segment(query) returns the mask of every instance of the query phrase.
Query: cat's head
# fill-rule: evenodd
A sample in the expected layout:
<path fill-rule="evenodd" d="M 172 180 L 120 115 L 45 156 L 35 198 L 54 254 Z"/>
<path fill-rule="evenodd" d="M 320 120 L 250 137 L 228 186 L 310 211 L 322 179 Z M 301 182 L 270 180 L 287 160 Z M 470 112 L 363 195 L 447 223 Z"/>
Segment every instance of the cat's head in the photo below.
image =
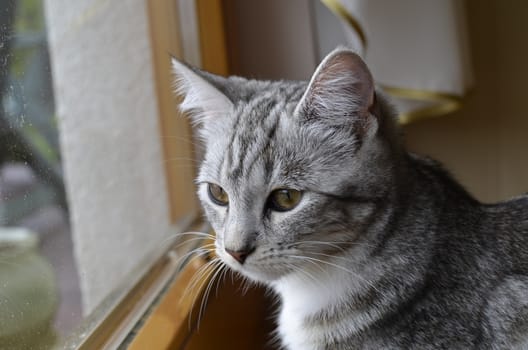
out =
<path fill-rule="evenodd" d="M 309 83 L 284 81 L 273 82 L 252 80 L 236 77 L 224 78 L 189 67 L 175 60 L 173 64 L 178 92 L 184 97 L 181 109 L 189 114 L 205 144 L 205 153 L 197 181 L 198 193 L 207 217 L 217 234 L 216 254 L 232 268 L 255 280 L 266 282 L 275 281 L 314 263 L 305 257 L 321 259 L 349 248 L 356 241 L 361 239 L 373 221 L 376 211 L 391 190 L 394 159 L 399 147 L 393 132 L 393 115 L 375 88 L 372 76 L 362 59 L 350 50 L 340 48 L 329 54 L 318 67 Z"/>

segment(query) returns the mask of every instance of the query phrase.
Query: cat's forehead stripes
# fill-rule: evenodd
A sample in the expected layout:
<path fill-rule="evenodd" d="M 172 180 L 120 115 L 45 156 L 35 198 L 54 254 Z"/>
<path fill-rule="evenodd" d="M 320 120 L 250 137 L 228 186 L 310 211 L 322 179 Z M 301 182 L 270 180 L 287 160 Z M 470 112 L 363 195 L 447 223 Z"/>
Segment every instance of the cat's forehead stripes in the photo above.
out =
<path fill-rule="evenodd" d="M 281 117 L 283 118 L 292 113 L 294 108 L 304 92 L 304 85 L 284 85 L 265 91 L 249 100 L 239 104 L 236 109 L 236 113 L 233 119 L 233 130 L 222 164 L 222 171 L 225 176 L 234 182 L 249 175 L 254 169 L 260 159 L 267 164 L 265 168 L 270 169 L 270 164 L 273 160 L 270 153 L 270 147 L 275 138 L 276 131 L 279 126 Z M 270 174 L 260 174 L 267 178 Z"/>
<path fill-rule="evenodd" d="M 229 152 L 232 156 L 228 158 L 231 162 L 226 164 L 227 176 L 233 180 L 246 176 L 250 173 L 255 164 L 257 159 L 263 155 L 266 148 L 269 147 L 280 119 L 280 113 L 285 107 L 283 103 L 278 103 L 274 106 L 266 105 L 251 111 L 246 115 L 250 117 L 242 119 L 245 126 L 238 129 L 232 142 L 229 146 Z M 269 103 L 266 100 L 265 104 Z"/>

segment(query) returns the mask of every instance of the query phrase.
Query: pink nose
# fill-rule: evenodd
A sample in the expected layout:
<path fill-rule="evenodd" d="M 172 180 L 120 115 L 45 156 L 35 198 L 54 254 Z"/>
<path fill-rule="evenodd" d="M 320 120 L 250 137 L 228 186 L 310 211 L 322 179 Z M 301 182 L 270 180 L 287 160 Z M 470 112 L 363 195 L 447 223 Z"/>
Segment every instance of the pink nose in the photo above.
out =
<path fill-rule="evenodd" d="M 225 251 L 241 264 L 243 264 L 248 256 L 254 251 L 254 248 L 241 250 L 238 251 L 234 251 L 226 248 Z"/>

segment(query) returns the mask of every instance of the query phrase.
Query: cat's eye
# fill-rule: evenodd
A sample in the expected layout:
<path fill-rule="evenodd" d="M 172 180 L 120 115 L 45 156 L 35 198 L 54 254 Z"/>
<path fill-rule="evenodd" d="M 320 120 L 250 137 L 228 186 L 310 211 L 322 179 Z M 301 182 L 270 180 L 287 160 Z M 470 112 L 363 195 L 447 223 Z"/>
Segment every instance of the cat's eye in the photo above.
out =
<path fill-rule="evenodd" d="M 229 198 L 228 195 L 223 188 L 215 184 L 209 183 L 208 186 L 208 194 L 211 200 L 216 204 L 223 206 L 227 206 L 229 202 Z"/>
<path fill-rule="evenodd" d="M 268 207 L 273 210 L 282 212 L 291 210 L 297 206 L 301 199 L 302 195 L 301 191 L 296 190 L 292 189 L 278 189 L 271 193 L 268 199 Z"/>

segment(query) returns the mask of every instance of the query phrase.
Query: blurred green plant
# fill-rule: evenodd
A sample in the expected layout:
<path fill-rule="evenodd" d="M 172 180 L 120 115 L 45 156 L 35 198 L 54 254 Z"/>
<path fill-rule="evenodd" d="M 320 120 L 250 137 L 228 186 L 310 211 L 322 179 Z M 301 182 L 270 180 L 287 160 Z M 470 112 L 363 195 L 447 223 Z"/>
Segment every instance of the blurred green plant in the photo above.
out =
<path fill-rule="evenodd" d="M 44 35 L 45 25 L 43 11 L 43 5 L 42 0 L 18 0 L 17 5 L 13 33 L 14 37 L 29 36 L 37 37 Z M 11 66 L 11 73 L 19 79 L 25 72 L 27 67 L 28 58 L 32 56 L 36 51 L 35 47 L 25 47 L 15 46 L 12 51 Z"/>
<path fill-rule="evenodd" d="M 30 31 L 39 31 L 44 30 L 45 27 L 43 11 L 43 4 L 42 0 L 19 0 L 17 3 L 17 10 L 14 29 L 18 33 Z"/>

